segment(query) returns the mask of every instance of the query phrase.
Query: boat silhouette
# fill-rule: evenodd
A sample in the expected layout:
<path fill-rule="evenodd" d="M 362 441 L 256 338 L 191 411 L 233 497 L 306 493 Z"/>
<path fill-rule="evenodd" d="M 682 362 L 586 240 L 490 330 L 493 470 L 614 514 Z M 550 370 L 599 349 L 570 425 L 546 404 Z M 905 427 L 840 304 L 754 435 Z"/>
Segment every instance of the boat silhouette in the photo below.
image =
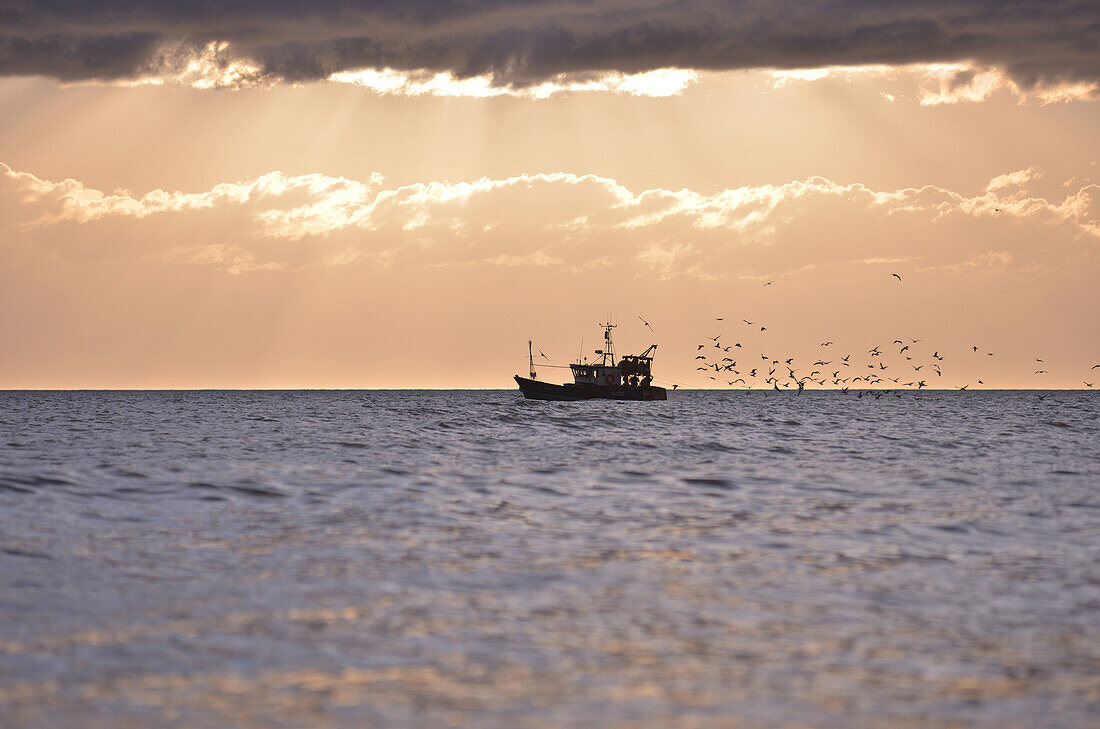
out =
<path fill-rule="evenodd" d="M 652 361 L 657 345 L 652 344 L 639 354 L 622 356 L 617 362 L 611 333 L 616 326 L 608 322 L 600 325 L 604 328 L 604 347 L 594 351 L 600 358 L 599 362 L 588 363 L 587 359 L 569 365 L 574 379 L 573 383 L 557 384 L 540 381 L 536 378 L 531 342 L 529 340 L 529 377 L 513 376 L 526 399 L 568 401 L 595 399 L 604 399 L 638 401 L 667 400 L 667 389 L 652 384 Z"/>

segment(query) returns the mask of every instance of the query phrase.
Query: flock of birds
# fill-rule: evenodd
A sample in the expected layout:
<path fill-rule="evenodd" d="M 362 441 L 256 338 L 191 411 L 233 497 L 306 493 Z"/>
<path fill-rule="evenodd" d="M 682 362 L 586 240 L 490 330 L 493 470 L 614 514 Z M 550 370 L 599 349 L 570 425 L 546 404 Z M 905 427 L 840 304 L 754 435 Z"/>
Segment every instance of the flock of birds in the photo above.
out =
<path fill-rule="evenodd" d="M 865 351 L 851 351 L 841 354 L 831 339 L 818 344 L 819 355 L 812 362 L 796 360 L 795 356 L 758 351 L 752 352 L 737 339 L 750 340 L 740 335 L 728 336 L 720 333 L 695 346 L 696 370 L 715 383 L 746 389 L 760 388 L 778 391 L 797 389 L 800 394 L 808 385 L 857 392 L 860 398 L 866 393 L 878 398 L 896 389 L 945 389 L 943 364 L 948 358 L 939 350 L 923 344 L 921 339 L 908 337 L 893 339 L 890 343 L 877 345 Z M 769 331 L 764 323 L 742 319 L 737 325 L 745 334 L 762 335 Z M 963 356 L 970 356 L 972 369 L 974 357 L 983 360 L 996 355 L 973 344 Z M 1048 374 L 1043 357 L 1034 357 L 1034 377 Z M 984 385 L 983 379 L 976 378 L 976 382 L 953 387 L 959 390 L 968 390 L 972 384 Z M 644 317 L 637 317 L 652 333 L 653 328 Z M 1085 388 L 1093 388 L 1094 382 L 1081 380 Z M 1093 364 L 1088 372 L 1100 369 L 1100 364 Z M 540 350 L 538 355 L 549 362 L 549 357 Z M 726 322 L 726 317 L 715 317 L 715 322 Z M 902 282 L 900 274 L 892 273 L 892 277 Z M 763 286 L 770 286 L 775 282 L 767 281 Z M 683 383 L 673 383 L 674 390 Z"/>
<path fill-rule="evenodd" d="M 944 374 L 942 363 L 948 358 L 937 349 L 928 354 L 927 348 L 918 347 L 923 340 L 915 338 L 894 339 L 889 345 L 877 345 L 863 352 L 841 353 L 833 349 L 834 341 L 824 341 L 819 344 L 820 356 L 811 363 L 800 363 L 793 356 L 768 354 L 764 352 L 750 354 L 739 342 L 724 344 L 723 335 L 719 334 L 696 347 L 697 371 L 704 372 L 710 380 L 748 389 L 761 386 L 774 390 L 796 389 L 801 392 L 808 384 L 838 388 L 845 393 L 850 389 L 885 389 L 887 394 L 890 388 L 943 389 L 938 385 Z M 983 351 L 975 344 L 971 349 L 972 354 L 993 357 L 993 352 Z M 756 327 L 756 323 L 743 319 L 745 326 Z M 1035 375 L 1047 374 L 1046 369 L 1035 369 Z M 768 327 L 760 325 L 759 332 L 766 332 Z M 1094 384 L 1084 380 L 1085 387 L 1091 388 Z M 892 362 L 887 356 L 897 350 Z M 965 390 L 971 386 L 966 384 L 956 389 Z M 983 380 L 977 379 L 976 384 L 983 385 Z M 1042 364 L 1042 358 L 1035 358 L 1037 363 Z"/>
<path fill-rule="evenodd" d="M 922 344 L 921 338 L 895 338 L 888 344 L 877 345 L 865 351 L 840 353 L 832 340 L 819 342 L 819 355 L 812 361 L 799 361 L 793 356 L 757 351 L 751 353 L 739 340 L 743 336 L 718 334 L 696 345 L 696 370 L 715 383 L 746 389 L 761 387 L 770 390 L 803 390 L 809 385 L 839 389 L 844 393 L 854 388 L 862 398 L 865 389 L 877 398 L 896 389 L 945 389 L 943 365 L 947 358 L 941 351 Z M 742 319 L 738 325 L 744 333 L 765 334 L 769 329 L 764 323 Z M 983 359 L 996 355 L 973 344 L 966 354 Z M 1035 377 L 1048 374 L 1043 357 L 1034 357 Z M 639 316 L 642 324 L 653 331 L 649 322 Z M 967 391 L 971 382 L 954 388 Z M 1083 379 L 1085 388 L 1092 388 L 1094 383 Z M 1100 369 L 1100 363 L 1090 367 L 1090 372 Z M 716 317 L 715 322 L 726 322 L 725 317 Z M 985 385 L 982 379 L 976 379 L 976 385 Z M 901 275 L 891 274 L 900 281 Z"/>
<path fill-rule="evenodd" d="M 779 391 L 796 389 L 800 392 L 808 385 L 837 388 L 844 392 L 854 388 L 863 396 L 862 389 L 875 390 L 876 397 L 889 393 L 891 389 L 926 388 L 942 389 L 943 364 L 948 358 L 937 349 L 931 351 L 917 338 L 898 338 L 887 344 L 875 346 L 865 351 L 840 353 L 832 340 L 822 341 L 818 346 L 820 354 L 813 362 L 801 362 L 791 355 L 749 351 L 734 337 L 719 334 L 696 346 L 696 370 L 705 374 L 710 381 L 748 389 L 759 387 Z M 763 324 L 744 319 L 741 324 L 750 331 L 764 333 L 769 330 Z M 970 357 L 993 357 L 994 353 L 973 345 L 969 350 Z M 1035 376 L 1047 375 L 1043 358 L 1035 357 Z M 1083 379 L 1084 386 L 1091 389 L 1094 383 Z M 966 390 L 971 386 L 967 383 L 955 389 Z M 984 385 L 983 379 L 976 379 L 976 385 Z M 716 317 L 716 322 L 724 322 L 724 317 Z M 1096 363 L 1089 371 L 1100 368 Z"/>

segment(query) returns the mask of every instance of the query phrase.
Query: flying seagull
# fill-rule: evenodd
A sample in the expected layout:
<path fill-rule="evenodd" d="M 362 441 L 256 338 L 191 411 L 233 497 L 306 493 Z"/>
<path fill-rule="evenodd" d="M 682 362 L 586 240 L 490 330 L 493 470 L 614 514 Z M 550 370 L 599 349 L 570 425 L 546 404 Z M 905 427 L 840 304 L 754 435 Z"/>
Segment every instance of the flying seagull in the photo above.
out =
<path fill-rule="evenodd" d="M 763 285 L 765 287 L 772 285 L 773 282 L 771 280 Z"/>
<path fill-rule="evenodd" d="M 549 361 L 549 357 L 547 357 L 540 349 L 540 356 Z"/>
<path fill-rule="evenodd" d="M 648 322 L 643 318 L 639 316 L 638 317 L 646 327 L 653 331 L 652 328 Z"/>
<path fill-rule="evenodd" d="M 902 278 L 899 274 L 895 273 L 890 274 L 894 277 L 896 277 L 900 282 L 902 279 Z"/>

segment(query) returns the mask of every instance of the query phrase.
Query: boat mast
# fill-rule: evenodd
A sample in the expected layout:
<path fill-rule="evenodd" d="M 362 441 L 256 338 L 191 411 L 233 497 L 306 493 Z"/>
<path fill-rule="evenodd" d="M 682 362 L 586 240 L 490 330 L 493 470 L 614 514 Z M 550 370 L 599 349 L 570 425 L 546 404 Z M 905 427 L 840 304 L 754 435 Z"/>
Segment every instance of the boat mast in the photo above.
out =
<path fill-rule="evenodd" d="M 536 375 L 533 364 L 532 343 L 529 339 L 529 373 L 531 379 L 536 379 Z"/>
<path fill-rule="evenodd" d="M 608 357 L 610 357 L 612 366 L 614 366 L 616 361 L 611 334 L 611 330 L 617 326 L 607 322 L 601 325 L 605 328 L 604 335 L 605 344 L 603 349 L 599 352 L 603 358 L 601 362 L 601 366 L 606 366 Z"/>

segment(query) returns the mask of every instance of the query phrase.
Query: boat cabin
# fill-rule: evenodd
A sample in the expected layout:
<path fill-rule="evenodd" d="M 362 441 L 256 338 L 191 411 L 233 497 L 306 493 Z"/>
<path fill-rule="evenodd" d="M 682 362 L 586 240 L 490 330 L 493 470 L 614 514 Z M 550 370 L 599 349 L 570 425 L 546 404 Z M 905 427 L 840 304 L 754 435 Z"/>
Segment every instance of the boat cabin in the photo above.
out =
<path fill-rule="evenodd" d="M 586 384 L 617 387 L 621 385 L 621 372 L 619 368 L 594 364 L 571 364 L 570 367 L 576 384 Z"/>

